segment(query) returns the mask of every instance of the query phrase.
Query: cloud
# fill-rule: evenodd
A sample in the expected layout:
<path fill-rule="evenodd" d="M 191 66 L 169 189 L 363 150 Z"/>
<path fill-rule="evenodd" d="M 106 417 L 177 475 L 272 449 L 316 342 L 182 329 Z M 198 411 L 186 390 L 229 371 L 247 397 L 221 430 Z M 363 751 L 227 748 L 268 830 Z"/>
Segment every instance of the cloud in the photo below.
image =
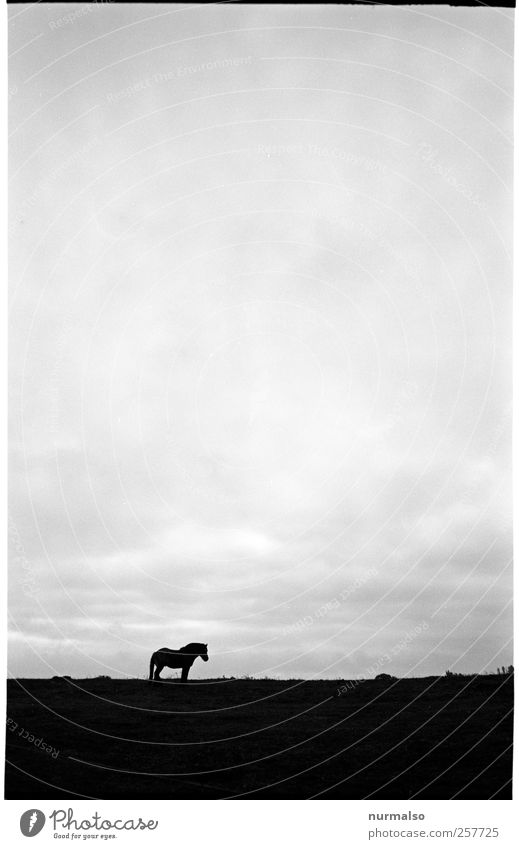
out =
<path fill-rule="evenodd" d="M 488 27 L 506 43 L 512 32 L 506 19 L 489 10 L 454 10 L 433 21 L 412 10 L 352 9 L 328 7 L 317 30 L 312 9 L 217 7 L 204 11 L 217 34 L 193 41 L 189 23 L 168 17 L 134 28 L 136 9 L 122 4 L 110 11 L 121 25 L 113 39 L 101 39 L 94 63 L 76 46 L 104 31 L 96 11 L 34 43 L 30 62 L 42 69 L 27 87 L 28 67 L 22 53 L 13 54 L 12 79 L 24 96 L 13 98 L 13 297 L 11 343 L 10 598 L 12 674 L 140 674 L 156 645 L 209 640 L 213 674 L 363 675 L 388 647 L 404 644 L 391 658 L 394 674 L 443 672 L 446 667 L 471 671 L 508 662 L 510 575 L 510 340 L 505 191 L 512 162 L 502 143 L 510 118 L 501 93 L 512 84 L 503 58 L 488 41 Z M 45 32 L 52 9 L 33 9 Z M 158 44 L 185 36 L 191 40 L 164 50 Z M 16 128 L 21 120 L 32 122 L 26 135 Z M 430 626 L 405 643 L 424 620 Z"/>

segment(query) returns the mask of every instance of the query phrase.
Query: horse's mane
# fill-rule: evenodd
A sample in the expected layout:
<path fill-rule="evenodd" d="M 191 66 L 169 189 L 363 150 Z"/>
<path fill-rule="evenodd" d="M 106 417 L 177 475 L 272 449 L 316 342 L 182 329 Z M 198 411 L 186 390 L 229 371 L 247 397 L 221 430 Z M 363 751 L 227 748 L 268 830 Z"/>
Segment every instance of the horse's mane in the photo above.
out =
<path fill-rule="evenodd" d="M 205 651 L 207 647 L 206 644 L 196 643 L 190 643 L 178 649 L 181 652 L 186 652 L 198 650 L 204 650 Z"/>

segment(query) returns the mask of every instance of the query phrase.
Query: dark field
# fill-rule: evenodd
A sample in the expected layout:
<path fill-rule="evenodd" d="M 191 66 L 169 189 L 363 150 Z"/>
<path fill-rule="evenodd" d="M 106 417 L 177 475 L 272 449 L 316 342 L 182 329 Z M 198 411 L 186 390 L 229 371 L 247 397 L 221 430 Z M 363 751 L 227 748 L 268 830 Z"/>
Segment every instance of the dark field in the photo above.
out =
<path fill-rule="evenodd" d="M 97 799 L 242 798 L 451 799 L 511 799 L 513 678 L 501 676 L 405 679 L 389 684 L 377 681 L 353 682 L 340 699 L 332 696 L 345 681 L 195 680 L 185 685 L 175 682 L 154 683 L 143 680 L 10 680 L 7 684 L 8 708 L 6 790 L 7 799 L 93 798 Z"/>

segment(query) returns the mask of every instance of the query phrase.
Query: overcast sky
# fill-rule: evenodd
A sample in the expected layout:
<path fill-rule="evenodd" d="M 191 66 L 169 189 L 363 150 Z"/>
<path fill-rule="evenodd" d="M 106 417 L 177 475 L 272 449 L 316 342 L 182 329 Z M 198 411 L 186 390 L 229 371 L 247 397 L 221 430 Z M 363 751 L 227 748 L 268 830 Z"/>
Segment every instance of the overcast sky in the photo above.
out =
<path fill-rule="evenodd" d="M 209 644 L 210 666 L 194 665 L 193 676 L 363 677 L 382 672 L 411 675 L 490 670 L 511 663 L 510 332 L 512 12 L 500 9 L 322 7 L 38 4 L 10 6 L 11 202 L 10 675 L 46 677 L 51 674 L 145 676 L 152 650 L 199 640 Z"/>

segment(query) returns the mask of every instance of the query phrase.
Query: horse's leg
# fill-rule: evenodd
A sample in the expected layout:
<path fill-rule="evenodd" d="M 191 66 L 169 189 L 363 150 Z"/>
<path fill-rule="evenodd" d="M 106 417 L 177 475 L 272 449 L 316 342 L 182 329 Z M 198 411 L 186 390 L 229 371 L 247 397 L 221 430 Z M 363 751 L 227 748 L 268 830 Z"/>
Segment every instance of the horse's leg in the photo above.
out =
<path fill-rule="evenodd" d="M 191 663 L 187 665 L 184 665 L 182 668 L 181 681 L 185 683 L 188 681 L 188 675 Z"/>
<path fill-rule="evenodd" d="M 162 680 L 160 677 L 160 673 L 164 667 L 161 665 L 157 664 L 155 669 L 154 680 Z"/>

